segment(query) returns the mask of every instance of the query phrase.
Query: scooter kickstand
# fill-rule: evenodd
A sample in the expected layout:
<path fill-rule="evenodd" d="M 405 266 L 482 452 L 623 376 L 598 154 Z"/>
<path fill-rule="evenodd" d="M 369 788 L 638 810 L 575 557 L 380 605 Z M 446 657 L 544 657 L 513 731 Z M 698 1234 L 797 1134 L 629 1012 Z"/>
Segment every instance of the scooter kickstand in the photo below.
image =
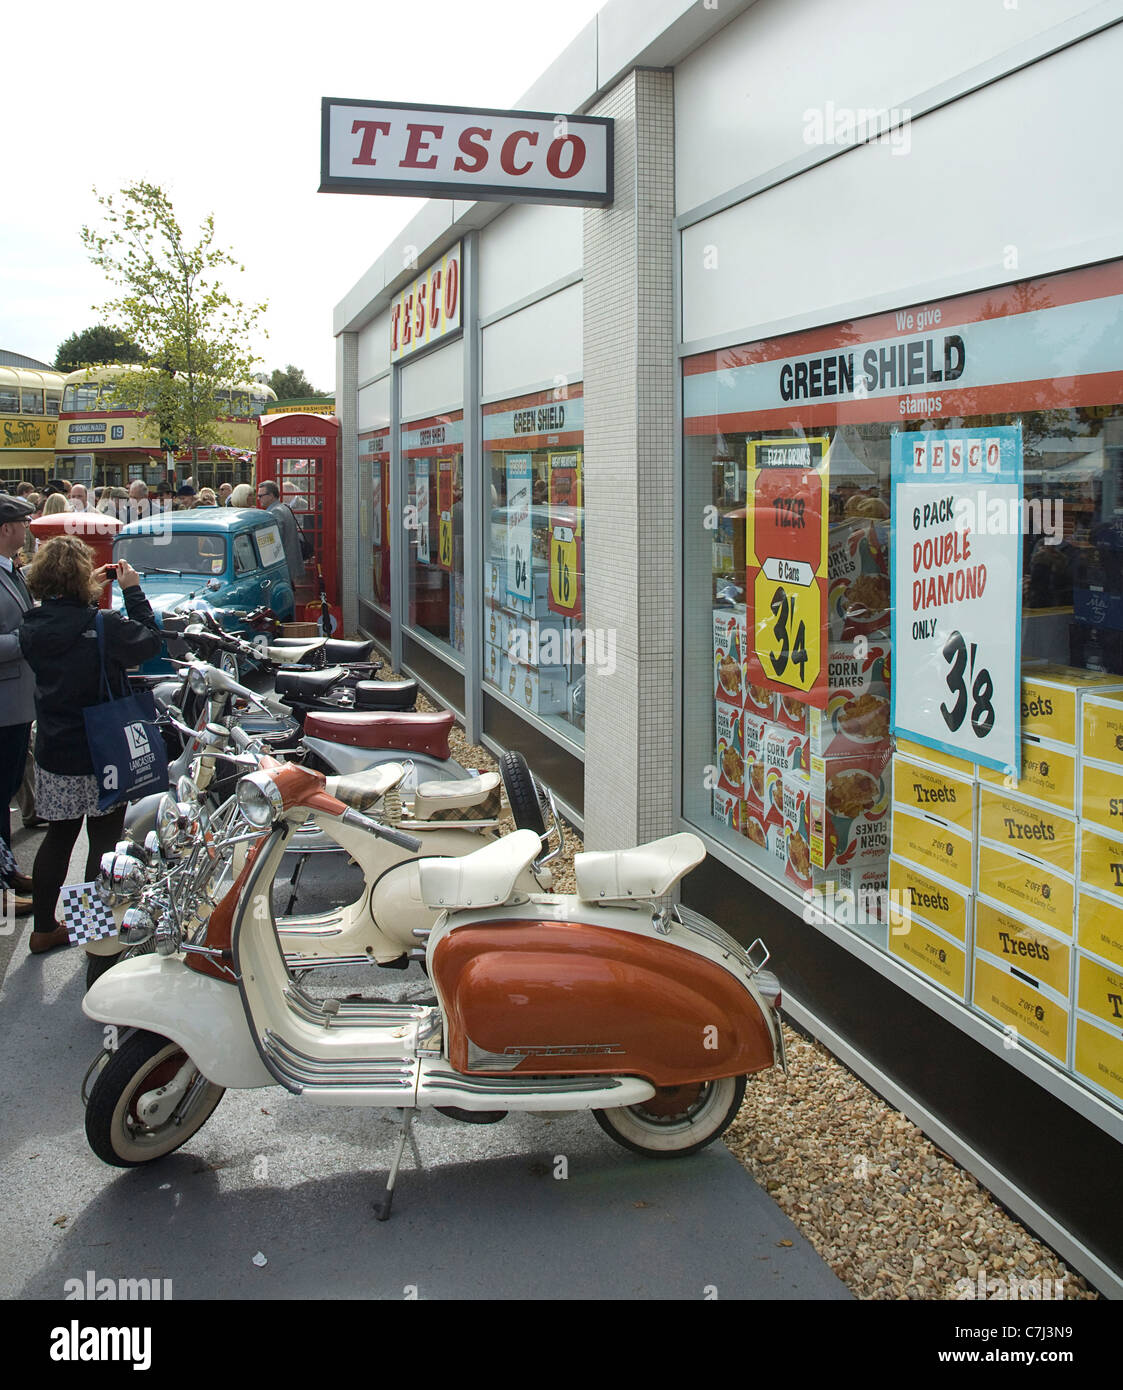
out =
<path fill-rule="evenodd" d="M 401 1129 L 397 1148 L 387 1181 L 385 1195 L 372 1203 L 377 1220 L 384 1221 L 388 1219 L 391 1213 L 394 1189 L 404 1151 L 405 1145 L 408 1139 L 416 1166 L 420 1169 L 422 1165 L 418 1149 L 412 1131 L 413 1109 L 402 1110 Z"/>

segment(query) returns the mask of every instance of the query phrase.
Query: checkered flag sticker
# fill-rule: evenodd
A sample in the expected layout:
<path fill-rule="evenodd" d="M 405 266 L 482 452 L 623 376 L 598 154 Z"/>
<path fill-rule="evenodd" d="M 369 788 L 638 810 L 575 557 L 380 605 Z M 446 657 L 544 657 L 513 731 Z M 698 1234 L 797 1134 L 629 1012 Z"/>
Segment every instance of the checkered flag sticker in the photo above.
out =
<path fill-rule="evenodd" d="M 11 850 L 4 841 L 0 839 L 0 878 L 7 882 L 8 876 L 17 871 L 17 863 Z"/>
<path fill-rule="evenodd" d="M 62 890 L 62 904 L 63 916 L 71 944 L 79 945 L 114 935 L 117 929 L 111 908 L 104 904 L 95 890 L 95 883 L 91 882 L 64 886 Z"/>

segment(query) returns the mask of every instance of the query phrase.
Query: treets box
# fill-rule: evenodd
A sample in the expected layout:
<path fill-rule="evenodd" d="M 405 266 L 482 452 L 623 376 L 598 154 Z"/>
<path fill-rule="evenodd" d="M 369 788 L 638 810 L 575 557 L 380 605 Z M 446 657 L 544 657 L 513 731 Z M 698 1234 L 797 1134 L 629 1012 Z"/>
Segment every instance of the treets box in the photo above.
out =
<path fill-rule="evenodd" d="M 958 944 L 942 933 L 915 919 L 902 926 L 890 928 L 888 946 L 890 953 L 959 1000 L 965 999 L 967 968 L 967 952 Z"/>
<path fill-rule="evenodd" d="M 899 756 L 893 759 L 893 800 L 912 811 L 929 815 L 968 834 L 973 833 L 977 786 L 973 779 L 961 777 L 936 765 Z"/>
<path fill-rule="evenodd" d="M 1086 697 L 1123 689 L 1123 681 L 1120 677 L 1056 665 L 1023 668 L 1021 686 L 1021 719 L 1023 732 L 1075 748 L 1079 742 L 1082 724 L 1082 704 Z"/>
<path fill-rule="evenodd" d="M 1123 908 L 1123 839 L 1101 832 L 1092 826 L 1082 825 L 1080 835 L 1079 885 L 1082 890 L 1086 888 Z"/>
<path fill-rule="evenodd" d="M 1123 908 L 1119 903 L 1082 889 L 1078 897 L 1076 937 L 1078 945 L 1083 951 L 1091 953 L 1123 970 Z"/>
<path fill-rule="evenodd" d="M 1076 895 L 1075 878 L 1061 873 L 1046 861 L 1015 850 L 1007 850 L 981 841 L 978 850 L 977 892 L 1002 906 L 1026 915 L 1064 936 L 1072 937 Z"/>
<path fill-rule="evenodd" d="M 1105 764 L 1113 764 L 1123 767 L 1123 695 L 1087 695 L 1083 703 L 1082 710 L 1081 757 Z"/>
<path fill-rule="evenodd" d="M 1070 1015 L 1066 999 L 1046 986 L 1036 986 L 1028 974 L 987 954 L 976 946 L 974 961 L 972 1002 L 978 1010 L 1000 1025 L 1014 1044 L 1032 1046 L 1063 1065 L 1067 1062 L 1070 1030 Z"/>
<path fill-rule="evenodd" d="M 1073 944 L 1020 914 L 978 896 L 975 901 L 975 947 L 1007 965 L 1017 968 L 1038 986 L 1047 986 L 1063 999 L 1068 1000 Z"/>
<path fill-rule="evenodd" d="M 1080 817 L 1082 822 L 1090 823 L 1112 835 L 1123 836 L 1123 764 L 1108 764 L 1086 759 L 1081 764 Z"/>
<path fill-rule="evenodd" d="M 1034 802 L 1007 791 L 984 785 L 980 787 L 978 831 L 979 836 L 1004 848 L 1018 850 L 1041 858 L 1066 875 L 1074 876 L 1076 864 L 1076 822 L 1073 816 L 1043 803 Z"/>
<path fill-rule="evenodd" d="M 942 750 L 935 749 L 918 742 L 901 738 L 895 738 L 895 751 L 903 756 L 942 768 L 964 778 L 974 778 L 979 770 L 976 765 L 963 759 L 955 757 Z"/>
<path fill-rule="evenodd" d="M 1073 1063 L 1073 1071 L 1106 1093 L 1116 1102 L 1123 1102 L 1123 1030 L 1108 1027 L 1099 1022 L 1088 1019 L 1078 1013 L 1076 1018 Z"/>
<path fill-rule="evenodd" d="M 744 668 L 746 633 L 745 611 L 743 606 L 737 609 L 718 608 L 713 611 L 713 684 L 715 700 L 743 709 L 745 687 Z"/>
<path fill-rule="evenodd" d="M 811 863 L 823 868 L 831 866 L 850 867 L 888 859 L 890 847 L 890 765 L 886 752 L 875 752 L 834 758 L 812 757 L 810 778 L 811 798 Z"/>
<path fill-rule="evenodd" d="M 1045 802 L 1069 813 L 1077 812 L 1077 793 L 1079 778 L 1079 765 L 1074 749 L 1023 733 L 1021 740 L 1021 762 L 1018 777 L 980 766 L 977 774 L 981 782 L 1013 792 L 1018 795 Z"/>
<path fill-rule="evenodd" d="M 973 896 L 969 891 L 921 870 L 893 855 L 889 860 L 888 887 L 896 919 L 905 924 L 915 919 L 935 927 L 962 945 L 966 945 L 973 911 Z"/>
<path fill-rule="evenodd" d="M 973 891 L 975 886 L 975 862 L 974 843 L 971 837 L 935 818 L 911 812 L 895 803 L 891 809 L 891 852 L 922 869 L 927 869 L 965 889 Z"/>
<path fill-rule="evenodd" d="M 1123 1027 L 1123 968 L 1108 964 L 1082 951 L 1077 951 L 1077 983 L 1076 994 L 1077 1006 L 1080 1011 L 1116 1028 Z"/>

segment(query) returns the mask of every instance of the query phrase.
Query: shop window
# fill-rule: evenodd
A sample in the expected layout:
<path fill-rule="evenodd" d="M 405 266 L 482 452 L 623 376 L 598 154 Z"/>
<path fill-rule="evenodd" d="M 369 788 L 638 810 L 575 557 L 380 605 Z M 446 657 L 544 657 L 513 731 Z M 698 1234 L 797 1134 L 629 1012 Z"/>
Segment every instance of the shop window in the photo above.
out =
<path fill-rule="evenodd" d="M 485 510 L 484 633 L 484 677 L 487 684 L 530 714 L 572 739 L 583 742 L 585 665 L 607 658 L 607 639 L 586 629 L 584 612 L 583 389 L 578 385 L 488 404 L 483 413 Z"/>
<path fill-rule="evenodd" d="M 1112 1102 L 1123 1106 L 1123 1033 L 1108 1011 L 1112 979 L 1123 986 L 1123 888 L 1111 866 L 1123 862 L 1123 476 L 1123 398 L 1118 395 L 1123 261 L 700 355 L 684 363 L 684 815 L 802 903 L 803 920 L 845 926 Z M 1001 718 L 1009 721 L 1018 755 L 1007 771 L 988 764 L 987 743 Z M 1002 489 L 1007 439 L 1023 494 L 1011 507 Z M 946 614 L 989 614 L 968 644 Z M 909 459 L 932 486 L 918 494 Z M 942 738 L 905 736 L 939 726 Z"/>
<path fill-rule="evenodd" d="M 464 651 L 463 555 L 463 414 L 459 411 L 403 425 L 401 453 L 406 482 L 405 541 L 409 590 L 408 625 L 433 637 L 458 654 Z"/>

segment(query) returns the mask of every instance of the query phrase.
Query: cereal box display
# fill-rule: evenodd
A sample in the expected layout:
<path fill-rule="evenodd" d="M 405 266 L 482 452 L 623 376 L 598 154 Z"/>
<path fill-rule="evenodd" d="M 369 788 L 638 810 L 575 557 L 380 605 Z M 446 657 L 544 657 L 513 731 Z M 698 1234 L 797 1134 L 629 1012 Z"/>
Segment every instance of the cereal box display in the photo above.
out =
<path fill-rule="evenodd" d="M 807 736 L 775 723 L 767 727 L 764 737 L 764 756 L 766 767 L 786 772 L 795 771 L 806 774 L 809 769 L 809 746 Z"/>
<path fill-rule="evenodd" d="M 789 770 L 782 780 L 783 822 L 785 850 L 785 876 L 803 892 L 812 887 L 810 784 L 807 774 Z"/>
<path fill-rule="evenodd" d="M 749 801 L 743 801 L 740 810 L 741 819 L 740 830 L 745 837 L 765 851 L 781 865 L 786 864 L 786 848 L 782 813 L 771 804 L 766 808 L 752 805 Z M 782 800 L 782 780 L 780 784 L 780 795 Z"/>
<path fill-rule="evenodd" d="M 736 794 L 739 799 L 743 799 L 745 788 L 745 765 L 743 732 L 744 716 L 741 710 L 717 702 L 715 707 L 716 741 L 716 755 L 719 778 L 718 784 L 721 789 Z"/>
<path fill-rule="evenodd" d="M 812 757 L 810 780 L 811 800 L 811 846 L 813 863 L 824 869 L 834 863 L 843 868 L 887 862 L 890 846 L 891 762 L 886 752 L 868 752 L 835 758 Z"/>
<path fill-rule="evenodd" d="M 713 817 L 737 831 L 741 829 L 740 816 L 741 805 L 739 797 L 734 793 L 723 790 L 719 787 L 713 790 Z"/>
<path fill-rule="evenodd" d="M 778 693 L 775 698 L 775 711 L 774 722 L 784 728 L 805 736 L 809 731 L 809 709 L 805 703 L 788 695 Z"/>
<path fill-rule="evenodd" d="M 856 636 L 888 633 L 890 624 L 890 585 L 888 565 L 888 526 L 883 520 L 872 518 L 850 518 L 830 527 L 828 542 L 828 604 L 830 635 L 834 640 L 846 640 Z M 880 499 L 865 498 L 865 503 L 885 505 Z"/>
<path fill-rule="evenodd" d="M 751 715 L 772 722 L 776 717 L 776 706 L 781 698 L 769 689 L 746 682 L 745 689 L 744 708 L 747 715 Z"/>
<path fill-rule="evenodd" d="M 745 646 L 745 609 L 714 609 L 713 616 L 714 695 L 717 702 L 734 706 L 739 709 L 744 707 L 745 679 L 743 661 Z"/>
<path fill-rule="evenodd" d="M 890 645 L 888 641 L 859 640 L 829 644 L 828 650 L 828 703 L 825 709 L 810 708 L 808 724 L 811 755 L 825 757 L 887 751 L 890 746 Z"/>

